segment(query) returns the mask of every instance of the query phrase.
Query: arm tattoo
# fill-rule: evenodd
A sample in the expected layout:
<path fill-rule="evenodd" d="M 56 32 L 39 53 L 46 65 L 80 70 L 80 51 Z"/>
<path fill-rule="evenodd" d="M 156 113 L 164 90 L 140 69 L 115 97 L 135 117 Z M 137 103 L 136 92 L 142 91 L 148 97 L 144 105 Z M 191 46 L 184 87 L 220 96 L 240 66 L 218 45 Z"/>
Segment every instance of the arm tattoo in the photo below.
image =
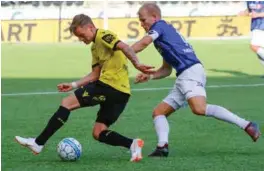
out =
<path fill-rule="evenodd" d="M 132 63 L 134 65 L 138 64 L 139 62 L 135 52 L 132 48 L 128 46 L 129 47 L 126 47 L 122 50 L 123 52 L 126 56 Z"/>

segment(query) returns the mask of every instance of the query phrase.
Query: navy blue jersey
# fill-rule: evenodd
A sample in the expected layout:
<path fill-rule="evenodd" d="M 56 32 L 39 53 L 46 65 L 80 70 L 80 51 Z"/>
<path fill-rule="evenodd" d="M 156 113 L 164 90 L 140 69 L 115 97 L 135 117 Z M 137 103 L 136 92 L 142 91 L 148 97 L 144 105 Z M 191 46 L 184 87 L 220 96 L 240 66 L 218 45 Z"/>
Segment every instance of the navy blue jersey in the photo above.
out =
<path fill-rule="evenodd" d="M 199 59 L 197 58 L 191 45 L 185 41 L 185 40 L 181 34 L 171 25 L 167 23 L 163 20 L 159 20 L 151 26 L 150 30 L 148 33 L 149 37 L 150 35 L 154 41 L 155 48 L 156 48 L 166 62 L 174 68 L 177 72 L 176 76 L 178 76 L 185 70 L 195 64 L 200 63 Z"/>
<path fill-rule="evenodd" d="M 264 1 L 248 1 L 247 4 L 248 11 L 251 12 L 253 11 L 257 13 L 263 13 L 264 11 Z M 255 30 L 256 29 L 260 30 L 264 30 L 264 19 L 263 17 L 261 18 L 252 18 L 251 23 L 251 30 Z"/>

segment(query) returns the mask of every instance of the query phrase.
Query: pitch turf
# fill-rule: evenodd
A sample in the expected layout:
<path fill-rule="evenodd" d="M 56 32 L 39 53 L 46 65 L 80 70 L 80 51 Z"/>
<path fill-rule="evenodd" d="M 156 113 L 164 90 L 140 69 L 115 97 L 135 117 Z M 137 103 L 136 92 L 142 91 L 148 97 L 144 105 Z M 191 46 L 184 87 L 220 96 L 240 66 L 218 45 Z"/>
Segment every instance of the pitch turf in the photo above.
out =
<path fill-rule="evenodd" d="M 163 159 L 154 159 L 146 157 L 139 163 L 132 163 L 128 162 L 130 155 L 127 150 L 117 147 L 110 147 L 92 140 L 91 131 L 98 107 L 87 108 L 72 112 L 69 120 L 65 126 L 54 136 L 50 140 L 42 153 L 37 156 L 32 155 L 29 150 L 18 145 L 14 140 L 14 135 L 29 136 L 36 136 L 46 124 L 49 118 L 57 108 L 61 99 L 68 94 L 33 95 L 21 96 L 22 95 L 4 96 L 11 93 L 40 92 L 55 92 L 57 83 L 75 80 L 90 71 L 90 64 L 89 49 L 82 45 L 70 44 L 36 45 L 2 44 L 2 155 L 2 171 L 42 171 L 46 170 L 59 171 L 75 171 L 92 170 L 101 171 L 142 170 L 146 171 L 151 170 L 159 171 L 174 170 L 221 171 L 233 171 L 250 170 L 259 171 L 264 170 L 264 141 L 262 137 L 257 143 L 253 143 L 249 137 L 241 130 L 235 126 L 210 118 L 194 116 L 188 108 L 182 109 L 171 116 L 169 120 L 170 124 L 170 157 Z M 209 103 L 221 105 L 246 118 L 257 122 L 264 128 L 264 110 L 263 106 L 264 88 L 264 80 L 259 75 L 264 75 L 264 71 L 255 55 L 249 49 L 246 41 L 195 41 L 191 42 L 206 68 L 208 77 L 207 90 Z M 133 137 L 142 137 L 145 141 L 145 146 L 143 150 L 144 156 L 153 150 L 156 143 L 156 137 L 153 127 L 151 116 L 152 108 L 166 96 L 169 90 L 133 91 L 133 95 L 125 111 L 118 121 L 112 128 L 120 133 Z M 79 162 L 62 162 L 56 155 L 56 144 L 64 137 L 73 137 L 79 140 L 83 147 L 83 153 Z M 172 87 L 175 78 L 173 77 L 140 85 L 132 85 L 132 89 Z M 142 61 L 159 67 L 161 59 L 152 46 L 140 55 Z M 138 73 L 130 66 L 131 77 Z M 226 87 L 216 87 L 212 85 L 231 85 Z M 253 84 L 259 84 L 259 86 L 252 87 Z M 233 87 L 238 84 L 242 87 Z M 243 85 L 251 85 L 247 88 Z"/>

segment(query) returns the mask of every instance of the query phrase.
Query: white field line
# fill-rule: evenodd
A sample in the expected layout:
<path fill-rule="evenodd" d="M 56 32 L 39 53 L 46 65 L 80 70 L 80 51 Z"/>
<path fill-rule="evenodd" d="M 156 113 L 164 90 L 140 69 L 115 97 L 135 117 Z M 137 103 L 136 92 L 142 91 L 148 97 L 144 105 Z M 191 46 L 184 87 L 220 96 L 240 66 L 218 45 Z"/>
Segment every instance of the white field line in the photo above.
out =
<path fill-rule="evenodd" d="M 64 94 L 59 92 L 53 91 L 55 92 L 33 92 L 15 93 L 5 93 L 1 94 L 2 97 L 19 96 L 24 96 L 41 95 L 49 95 L 60 94 Z M 227 88 L 240 87 L 244 88 L 249 87 L 260 87 L 264 86 L 264 83 L 260 83 L 258 84 L 239 84 L 221 85 L 210 85 L 205 87 L 208 88 Z M 173 88 L 171 87 L 160 87 L 158 88 L 138 88 L 132 89 L 133 92 L 142 91 L 152 91 L 169 90 Z"/>

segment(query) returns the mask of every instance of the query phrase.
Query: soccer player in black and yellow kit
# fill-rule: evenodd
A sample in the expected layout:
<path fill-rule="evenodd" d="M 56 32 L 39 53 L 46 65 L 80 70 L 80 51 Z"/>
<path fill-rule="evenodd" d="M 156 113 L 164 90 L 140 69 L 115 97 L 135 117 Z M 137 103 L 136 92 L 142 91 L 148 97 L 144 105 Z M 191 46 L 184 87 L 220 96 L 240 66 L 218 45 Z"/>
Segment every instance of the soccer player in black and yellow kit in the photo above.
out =
<path fill-rule="evenodd" d="M 86 76 L 79 80 L 71 83 L 62 83 L 57 86 L 60 92 L 68 92 L 75 88 L 79 88 L 74 93 L 63 99 L 59 108 L 50 119 L 47 125 L 40 135 L 35 138 L 25 138 L 18 136 L 15 137 L 16 141 L 22 145 L 26 146 L 36 154 L 40 153 L 48 139 L 60 128 L 61 128 L 68 119 L 70 112 L 76 109 L 89 106 L 100 105 L 100 108 L 97 114 L 97 118 L 93 130 L 93 137 L 100 142 L 115 146 L 122 146 L 131 150 L 131 157 L 130 161 L 138 161 L 142 159 L 141 149 L 142 149 L 144 142 L 140 139 L 131 139 L 108 129 L 118 118 L 125 108 L 130 96 L 130 88 L 127 62 L 127 58 L 131 61 L 135 68 L 145 73 L 152 73 L 151 67 L 139 63 L 138 59 L 133 49 L 118 39 L 117 35 L 108 30 L 98 29 L 95 27 L 90 17 L 83 14 L 81 14 L 74 17 L 69 30 L 80 39 L 79 40 L 87 44 L 94 43 L 91 47 L 92 55 L 92 72 Z"/>

